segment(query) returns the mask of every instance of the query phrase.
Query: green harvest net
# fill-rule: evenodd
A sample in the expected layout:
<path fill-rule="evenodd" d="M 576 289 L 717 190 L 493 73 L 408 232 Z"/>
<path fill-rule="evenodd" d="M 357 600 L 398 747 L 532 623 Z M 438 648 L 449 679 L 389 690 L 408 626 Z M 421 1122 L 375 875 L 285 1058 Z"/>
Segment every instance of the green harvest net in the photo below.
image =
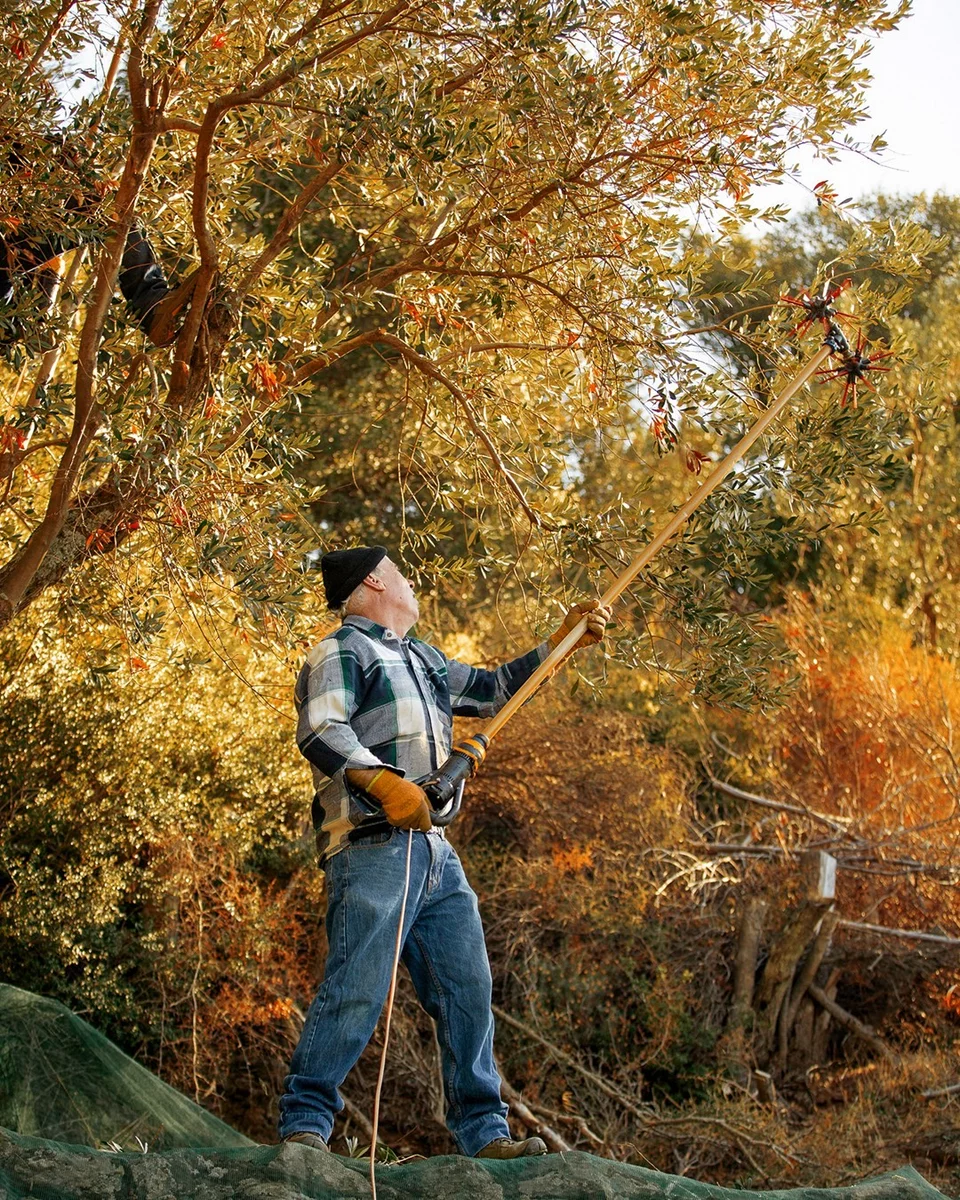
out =
<path fill-rule="evenodd" d="M 205 1146 L 226 1148 L 252 1145 L 249 1140 L 178 1092 L 122 1052 L 115 1044 L 58 1002 L 0 983 L 0 1126 L 20 1134 L 91 1146 L 105 1146 L 109 1141 L 136 1150 L 138 1137 L 152 1149 Z"/>
<path fill-rule="evenodd" d="M 0 1126 L 0 1200 L 246 1200 L 327 1200 L 370 1196 L 367 1162 L 347 1159 L 297 1144 L 256 1146 L 139 1066 L 90 1026 L 58 1003 L 0 984 Z M 485 1162 L 450 1156 L 377 1167 L 378 1195 L 382 1200 L 592 1200 L 609 1197 L 618 1200 L 944 1200 L 943 1196 L 910 1167 L 847 1188 L 749 1192 L 726 1189 L 574 1152 L 511 1162 Z M 114 1153 L 93 1147 L 111 1142 L 131 1147 L 137 1134 L 151 1149 L 146 1153 Z"/>

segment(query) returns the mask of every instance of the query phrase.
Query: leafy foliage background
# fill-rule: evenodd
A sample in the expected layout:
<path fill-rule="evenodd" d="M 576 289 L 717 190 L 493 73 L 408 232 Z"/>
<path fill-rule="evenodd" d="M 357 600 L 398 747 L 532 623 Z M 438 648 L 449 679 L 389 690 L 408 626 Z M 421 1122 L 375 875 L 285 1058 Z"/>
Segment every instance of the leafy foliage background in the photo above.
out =
<path fill-rule="evenodd" d="M 306 649 L 331 626 L 300 556 L 314 547 L 381 541 L 418 574 L 424 635 L 474 663 L 519 653 L 636 550 L 817 345 L 817 328 L 800 337 L 783 294 L 852 278 L 843 302 L 873 342 L 895 347 L 879 389 L 842 408 L 834 387 L 815 387 L 626 596 L 606 657 L 586 656 L 508 728 L 474 787 L 456 838 L 482 899 L 497 987 L 503 1072 L 539 1115 L 581 1148 L 743 1186 L 838 1183 L 911 1158 L 947 1190 L 957 1161 L 947 1100 L 917 1098 L 956 1079 L 956 978 L 951 952 L 838 927 L 827 963 L 836 996 L 901 1053 L 894 1069 L 836 1024 L 822 1034 L 814 1063 L 789 1055 L 776 1069 L 779 1097 L 763 1101 L 742 1072 L 759 1064 L 750 1032 L 728 1030 L 732 967 L 744 901 L 767 898 L 766 955 L 800 896 L 799 853 L 824 844 L 839 856 L 841 918 L 957 935 L 956 421 L 957 201 L 947 197 L 874 201 L 846 212 L 821 188 L 811 215 L 747 239 L 751 188 L 787 170 L 792 146 L 806 140 L 831 153 L 852 140 L 865 86 L 864 36 L 894 28 L 906 6 L 798 0 L 556 5 L 439 3 L 204 5 L 8 2 L 0 212 L 4 237 L 56 231 L 68 242 L 53 303 L 18 275 L 0 364 L 0 577 L 4 703 L 0 712 L 0 972 L 16 984 L 60 997 L 177 1085 L 255 1137 L 271 1139 L 276 1093 L 323 958 L 323 892 L 305 827 L 307 776 L 292 744 L 291 681 Z M 153 349 L 112 298 L 125 232 L 143 225 L 170 273 L 200 269 L 194 302 L 173 350 Z M 405 991 L 388 1088 L 392 1143 L 445 1151 L 432 1034 Z M 363 1137 L 376 1043 L 348 1083 L 348 1132 Z M 771 810 L 716 788 L 717 778 L 781 805 Z"/>

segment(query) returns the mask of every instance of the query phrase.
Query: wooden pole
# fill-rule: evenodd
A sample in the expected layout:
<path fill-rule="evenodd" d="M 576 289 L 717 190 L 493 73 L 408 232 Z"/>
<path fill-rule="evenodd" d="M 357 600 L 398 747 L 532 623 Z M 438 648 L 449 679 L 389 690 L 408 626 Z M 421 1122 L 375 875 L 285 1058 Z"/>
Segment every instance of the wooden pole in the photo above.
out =
<path fill-rule="evenodd" d="M 757 961 L 767 903 L 762 897 L 752 896 L 747 899 L 742 913 L 734 971 L 734 985 L 727 1028 L 734 1029 L 744 1026 L 752 1009 Z"/>
<path fill-rule="evenodd" d="M 829 344 L 824 344 L 785 387 L 780 395 L 727 456 L 678 510 L 662 530 L 635 558 L 600 598 L 603 605 L 611 605 L 678 531 L 702 503 L 726 478 L 741 459 L 779 416 L 790 400 L 811 378 L 833 351 Z M 587 619 L 583 618 L 561 641 L 482 731 L 488 740 L 492 740 L 514 714 L 539 688 L 573 649 L 587 628 Z"/>

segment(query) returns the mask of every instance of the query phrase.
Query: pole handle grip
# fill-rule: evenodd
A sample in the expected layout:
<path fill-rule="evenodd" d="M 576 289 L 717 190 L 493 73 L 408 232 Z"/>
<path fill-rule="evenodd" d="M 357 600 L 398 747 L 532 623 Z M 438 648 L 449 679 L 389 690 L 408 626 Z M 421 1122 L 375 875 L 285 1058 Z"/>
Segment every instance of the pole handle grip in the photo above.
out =
<path fill-rule="evenodd" d="M 462 803 L 463 792 L 467 779 L 476 773 L 485 755 L 489 740 L 482 732 L 457 743 L 446 761 L 433 773 L 416 781 L 426 794 L 431 807 L 431 819 L 434 825 L 443 826 L 450 824 L 459 813 Z"/>

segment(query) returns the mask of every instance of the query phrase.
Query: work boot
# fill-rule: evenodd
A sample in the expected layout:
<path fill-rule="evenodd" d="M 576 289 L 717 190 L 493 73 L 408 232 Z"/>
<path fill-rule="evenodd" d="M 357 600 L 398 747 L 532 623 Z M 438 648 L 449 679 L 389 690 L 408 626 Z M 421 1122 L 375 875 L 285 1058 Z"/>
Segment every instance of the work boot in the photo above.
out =
<path fill-rule="evenodd" d="M 288 1136 L 283 1139 L 283 1143 L 299 1143 L 321 1151 L 329 1152 L 329 1147 L 326 1141 L 318 1135 L 308 1131 L 301 1131 Z"/>
<path fill-rule="evenodd" d="M 533 1137 L 517 1141 L 507 1137 L 502 1137 L 493 1140 L 480 1150 L 474 1157 L 480 1159 L 494 1159 L 501 1160 L 532 1156 L 545 1155 L 548 1151 L 545 1143 L 540 1137 Z"/>
<path fill-rule="evenodd" d="M 142 327 L 149 340 L 157 347 L 164 347 L 173 342 L 178 335 L 184 310 L 189 303 L 195 289 L 199 273 L 199 267 L 181 283 L 167 292 L 166 296 L 149 310 L 142 320 Z"/>

